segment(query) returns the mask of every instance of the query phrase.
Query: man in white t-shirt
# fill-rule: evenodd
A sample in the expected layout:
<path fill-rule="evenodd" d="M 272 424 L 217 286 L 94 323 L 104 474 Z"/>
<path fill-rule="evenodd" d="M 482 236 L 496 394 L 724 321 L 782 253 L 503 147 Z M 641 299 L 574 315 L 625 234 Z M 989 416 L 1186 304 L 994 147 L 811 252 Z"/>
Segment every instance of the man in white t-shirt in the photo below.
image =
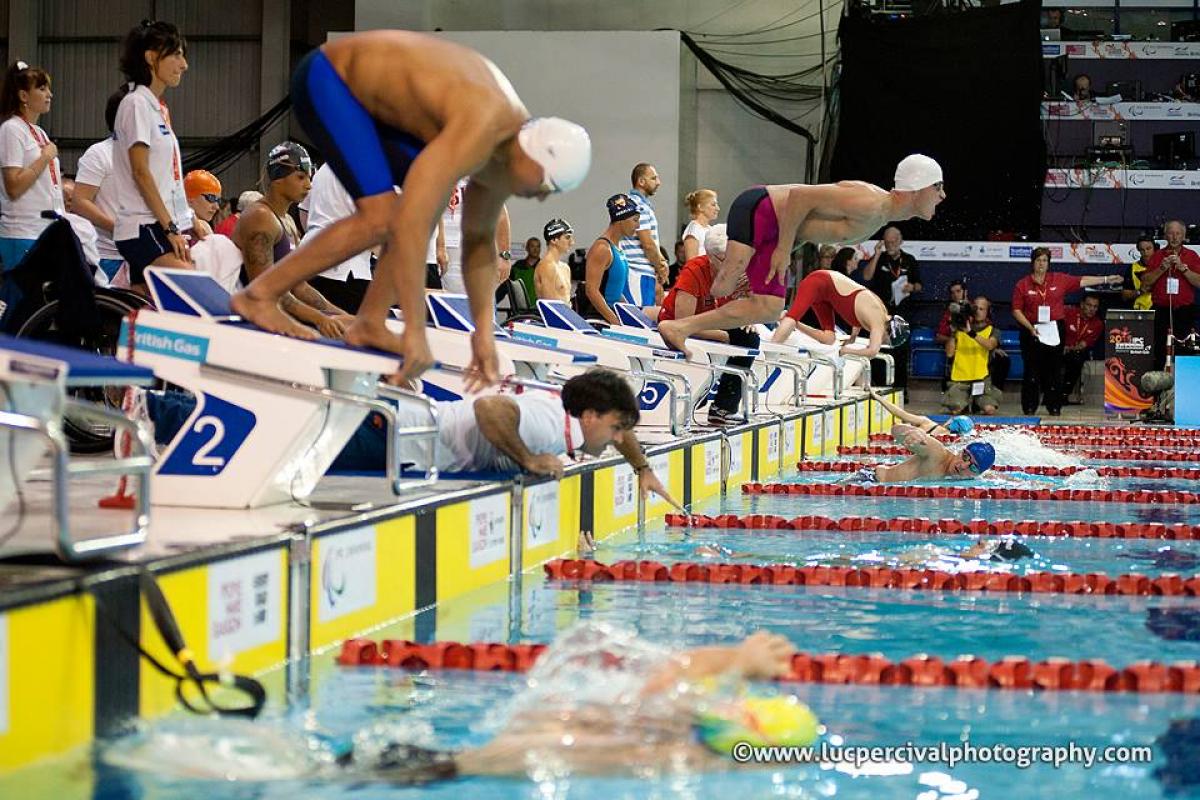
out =
<path fill-rule="evenodd" d="M 351 216 L 355 211 L 355 204 L 329 165 L 325 164 L 318 169 L 313 177 L 309 194 L 298 206 L 306 216 L 304 240 L 308 240 L 321 230 L 336 221 Z M 356 314 L 372 278 L 371 250 L 367 249 L 328 269 L 309 281 L 310 285 L 334 304 L 350 313 Z"/>
<path fill-rule="evenodd" d="M 95 229 L 101 269 L 111 282 L 124 262 L 112 238 L 117 210 L 114 183 L 112 179 L 113 153 L 113 140 L 110 136 L 90 146 L 80 158 L 77 164 L 76 184 L 72 204 L 75 212 L 91 222 Z M 110 133 L 113 128 L 118 107 L 124 95 L 119 92 L 109 97 L 105 111 L 105 117 Z"/>

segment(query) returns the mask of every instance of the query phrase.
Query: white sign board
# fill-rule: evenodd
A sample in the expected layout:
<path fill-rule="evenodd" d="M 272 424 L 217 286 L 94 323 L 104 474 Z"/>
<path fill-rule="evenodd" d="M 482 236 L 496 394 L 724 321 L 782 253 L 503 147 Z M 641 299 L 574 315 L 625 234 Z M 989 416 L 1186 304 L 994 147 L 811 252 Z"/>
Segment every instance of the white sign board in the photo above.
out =
<path fill-rule="evenodd" d="M 527 509 L 525 546 L 529 549 L 557 542 L 559 535 L 559 482 L 553 481 L 530 487 L 526 490 L 528 501 Z"/>
<path fill-rule="evenodd" d="M 703 451 L 704 457 L 704 475 L 705 485 L 710 484 L 719 483 L 721 478 L 721 463 L 722 459 L 721 448 L 721 439 L 705 442 Z"/>
<path fill-rule="evenodd" d="M 320 593 L 318 604 L 318 619 L 323 623 L 374 605 L 376 601 L 377 551 L 375 529 L 369 526 L 318 539 Z"/>
<path fill-rule="evenodd" d="M 473 569 L 489 565 L 507 556 L 507 533 L 509 525 L 509 494 L 499 494 L 470 501 L 469 511 L 470 519 L 470 565 Z"/>
<path fill-rule="evenodd" d="M 613 514 L 616 518 L 636 513 L 636 503 L 637 481 L 632 469 L 627 463 L 622 463 L 613 469 Z"/>
<path fill-rule="evenodd" d="M 282 592 L 282 559 L 278 550 L 215 563 L 208 568 L 208 652 L 210 658 L 215 664 L 256 647 L 278 641 L 281 632 Z"/>
<path fill-rule="evenodd" d="M 796 443 L 797 423 L 795 419 L 785 421 L 784 426 L 783 453 L 785 461 L 790 462 L 795 459 L 796 453 Z"/>
<path fill-rule="evenodd" d="M 745 437 L 741 434 L 737 434 L 728 439 L 730 450 L 730 463 L 729 474 L 732 476 L 741 474 L 743 469 L 743 450 Z"/>

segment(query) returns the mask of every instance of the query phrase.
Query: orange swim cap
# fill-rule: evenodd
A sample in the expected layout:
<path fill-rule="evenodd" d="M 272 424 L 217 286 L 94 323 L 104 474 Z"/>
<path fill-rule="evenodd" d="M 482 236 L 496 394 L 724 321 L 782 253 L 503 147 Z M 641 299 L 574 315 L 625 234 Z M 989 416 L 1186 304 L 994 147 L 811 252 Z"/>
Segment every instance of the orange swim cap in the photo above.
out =
<path fill-rule="evenodd" d="M 203 194 L 212 194 L 220 196 L 222 192 L 222 185 L 215 175 L 205 170 L 194 170 L 187 173 L 184 178 L 185 195 L 190 199 Z"/>

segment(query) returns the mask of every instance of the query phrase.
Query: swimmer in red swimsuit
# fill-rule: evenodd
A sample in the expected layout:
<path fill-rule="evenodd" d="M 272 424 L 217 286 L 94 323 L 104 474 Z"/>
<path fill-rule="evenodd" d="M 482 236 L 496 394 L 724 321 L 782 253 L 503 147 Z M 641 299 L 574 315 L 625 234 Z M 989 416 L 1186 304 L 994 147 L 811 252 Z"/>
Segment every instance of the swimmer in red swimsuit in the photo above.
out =
<path fill-rule="evenodd" d="M 786 287 L 786 276 L 795 246 L 806 241 L 853 243 L 862 242 L 888 222 L 912 218 L 932 219 L 937 205 L 945 198 L 941 168 L 928 156 L 912 155 L 900 162 L 891 192 L 865 182 L 851 181 L 820 185 L 787 184 L 752 187 L 739 195 L 730 208 L 728 223 L 729 242 L 724 266 L 714 282 L 713 295 L 721 298 L 732 293 L 744 274 L 751 292 L 709 312 L 659 324 L 659 333 L 668 345 L 687 354 L 685 339 L 701 330 L 725 330 L 763 322 L 774 322 L 782 311 Z"/>
<path fill-rule="evenodd" d="M 785 342 L 794 330 L 798 330 L 827 345 L 836 344 L 835 316 L 851 327 L 851 342 L 860 330 L 868 331 L 869 343 L 866 347 L 850 344 L 842 346 L 840 354 L 874 357 L 883 345 L 901 346 L 907 337 L 908 327 L 902 318 L 889 315 L 883 302 L 872 292 L 841 273 L 828 270 L 818 270 L 811 273 L 800 282 L 793 303 L 781 320 L 772 339 L 775 343 Z M 820 329 L 814 328 L 800 321 L 811 310 L 816 316 Z"/>

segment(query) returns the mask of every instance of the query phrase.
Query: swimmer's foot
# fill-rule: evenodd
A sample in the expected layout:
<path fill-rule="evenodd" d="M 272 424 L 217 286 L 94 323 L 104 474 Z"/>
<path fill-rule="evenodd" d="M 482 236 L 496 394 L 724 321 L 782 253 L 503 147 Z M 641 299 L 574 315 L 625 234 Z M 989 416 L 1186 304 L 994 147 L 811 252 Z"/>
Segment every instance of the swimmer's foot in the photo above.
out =
<path fill-rule="evenodd" d="M 400 370 L 388 378 L 388 383 L 408 389 L 420 375 L 434 363 L 423 335 L 402 336 L 392 332 L 383 321 L 368 320 L 359 315 L 346 329 L 344 340 L 347 344 L 357 347 L 371 348 L 399 354 L 404 357 Z"/>
<path fill-rule="evenodd" d="M 277 299 L 254 297 L 247 289 L 234 294 L 230 299 L 231 310 L 245 320 L 266 331 L 300 339 L 315 340 L 320 336 L 317 332 L 294 319 L 281 309 Z"/>
<path fill-rule="evenodd" d="M 667 346 L 682 353 L 690 359 L 693 354 L 685 347 L 686 337 L 679 329 L 681 325 L 675 320 L 661 321 L 658 326 L 658 331 L 664 342 Z"/>

